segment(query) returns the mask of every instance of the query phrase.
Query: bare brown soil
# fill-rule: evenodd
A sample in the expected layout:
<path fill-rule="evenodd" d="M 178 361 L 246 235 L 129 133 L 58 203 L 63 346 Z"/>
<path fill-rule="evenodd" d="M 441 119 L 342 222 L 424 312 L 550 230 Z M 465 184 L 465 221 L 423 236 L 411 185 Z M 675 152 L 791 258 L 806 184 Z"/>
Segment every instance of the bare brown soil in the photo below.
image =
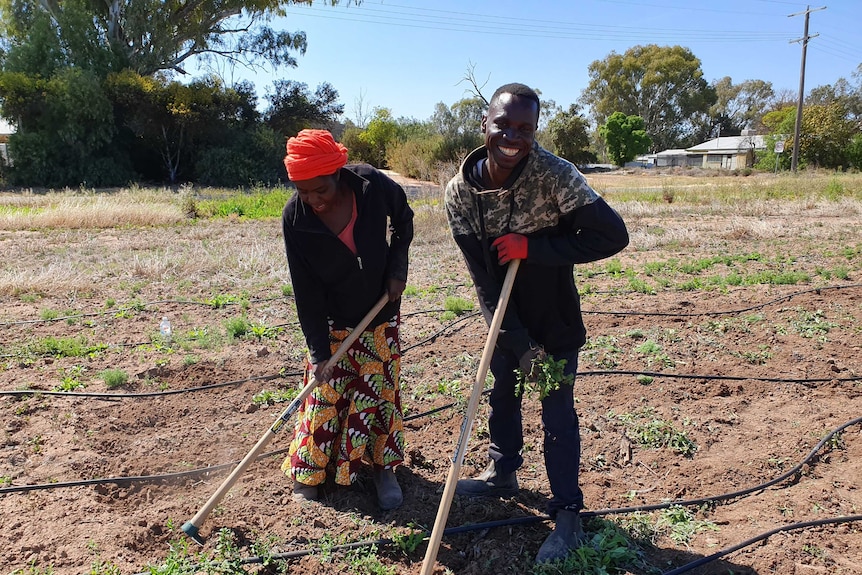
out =
<path fill-rule="evenodd" d="M 256 392 L 298 386 L 302 343 L 291 298 L 281 296 L 287 266 L 243 260 L 283 260 L 277 223 L 232 221 L 153 229 L 6 232 L 0 237 L 5 281 L 26 287 L 0 297 L 1 391 L 52 390 L 81 367 L 82 391 L 114 397 L 83 397 L 37 394 L 0 396 L 0 526 L 0 565 L 5 573 L 89 574 L 94 563 L 115 565 L 122 574 L 145 572 L 168 557 L 170 541 L 186 539 L 178 528 L 194 515 L 287 405 L 254 406 Z M 634 291 L 628 277 L 600 263 L 578 269 L 591 344 L 582 351 L 576 390 L 583 445 L 581 481 L 590 512 L 718 496 L 766 483 L 798 465 L 828 432 L 862 415 L 862 233 L 858 206 L 776 206 L 765 214 L 642 213 L 619 205 L 632 231 L 633 244 L 617 260 L 658 291 L 654 295 Z M 487 328 L 477 314 L 454 322 L 440 319 L 446 295 L 476 300 L 457 251 L 438 225 L 428 225 L 414 247 L 410 285 L 417 289 L 403 303 L 404 391 L 410 457 L 396 473 L 406 495 L 403 507 L 385 514 L 378 509 L 369 475 L 350 488 L 327 485 L 321 502 L 298 505 L 280 468 L 290 431 L 280 433 L 200 528 L 211 554 L 219 528 L 235 533 L 245 557 L 257 556 L 250 544 L 270 539 L 274 553 L 317 550 L 285 560 L 287 572 L 311 574 L 351 572 L 343 553 L 321 554 L 324 542 L 376 541 L 433 525 Z M 716 526 L 695 533 L 686 546 L 665 536 L 637 543 L 639 558 L 630 573 L 660 573 L 787 524 L 862 514 L 862 424 L 846 427 L 789 479 L 747 495 L 691 508 L 697 519 Z M 525 573 L 552 524 L 541 519 L 549 492 L 542 459 L 542 431 L 535 399 L 524 401 L 526 443 L 519 496 L 506 500 L 472 501 L 455 497 L 448 520 L 449 527 L 534 517 L 536 521 L 445 535 L 434 572 L 463 575 Z M 690 572 L 697 573 L 862 574 L 862 523 L 850 522 L 779 533 Z M 639 444 L 623 415 L 669 421 L 697 445 L 692 456 Z M 216 244 L 244 255 L 230 270 L 211 269 L 191 278 L 181 270 L 192 262 L 154 264 L 147 253 L 211 251 Z M 795 285 L 758 284 L 680 289 L 685 280 L 732 273 L 751 275 L 759 271 L 806 272 L 809 279 Z M 51 337 L 78 337 L 110 346 L 87 357 L 22 356 L 21 347 Z M 763 257 L 688 273 L 645 274 L 645 264 L 757 253 Z M 224 321 L 243 315 L 284 329 L 276 339 L 224 339 Z M 472 475 L 485 466 L 487 406 L 482 402 L 462 472 Z M 419 574 L 426 545 L 410 553 L 381 543 L 377 555 L 399 574 Z M 170 349 L 153 345 L 160 316 L 171 317 L 176 337 Z M 127 371 L 130 383 L 110 391 L 97 375 L 107 367 Z M 199 303 L 214 295 L 246 293 L 251 300 L 218 308 Z M 74 319 L 45 321 L 45 310 L 86 314 Z M 27 277 L 44 277 L 49 289 L 28 288 Z M 822 272 L 840 268 L 850 272 L 843 280 Z M 147 304 L 124 314 L 116 313 L 135 301 Z M 204 346 L 205 332 L 222 338 Z M 612 512 L 600 518 L 617 521 L 625 517 Z M 221 466 L 209 475 L 200 469 Z"/>

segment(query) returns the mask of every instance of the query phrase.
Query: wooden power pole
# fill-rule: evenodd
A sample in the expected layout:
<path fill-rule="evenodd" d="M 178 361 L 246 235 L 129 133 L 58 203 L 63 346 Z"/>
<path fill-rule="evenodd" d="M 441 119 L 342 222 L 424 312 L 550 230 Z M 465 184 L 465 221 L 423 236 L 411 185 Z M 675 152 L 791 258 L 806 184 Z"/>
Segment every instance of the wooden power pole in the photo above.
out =
<path fill-rule="evenodd" d="M 799 148 L 800 148 L 800 136 L 804 94 L 804 82 L 806 63 L 806 53 L 808 40 L 819 35 L 818 33 L 810 37 L 808 33 L 809 27 L 809 19 L 810 13 L 826 9 L 826 6 L 812 9 L 808 5 L 805 11 L 788 15 L 789 18 L 803 14 L 805 15 L 803 37 L 790 42 L 801 42 L 802 50 L 801 70 L 800 74 L 799 89 L 795 122 L 791 169 L 793 173 L 797 172 Z"/>

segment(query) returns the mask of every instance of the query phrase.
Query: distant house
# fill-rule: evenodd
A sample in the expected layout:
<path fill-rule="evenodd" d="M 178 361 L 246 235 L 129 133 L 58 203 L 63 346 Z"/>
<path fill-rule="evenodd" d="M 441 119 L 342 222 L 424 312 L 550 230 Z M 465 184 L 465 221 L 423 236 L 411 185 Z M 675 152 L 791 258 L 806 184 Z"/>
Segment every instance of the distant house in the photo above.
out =
<path fill-rule="evenodd" d="M 689 153 L 687 149 L 669 149 L 655 154 L 655 167 L 661 167 L 684 166 L 700 166 L 702 162 L 702 156 Z"/>
<path fill-rule="evenodd" d="M 690 156 L 700 158 L 702 162 L 695 164 L 705 168 L 740 169 L 754 166 L 755 152 L 766 149 L 766 144 L 764 136 L 747 134 L 738 136 L 727 136 L 716 138 L 695 146 L 685 149 Z"/>
<path fill-rule="evenodd" d="M 664 167 L 683 166 L 734 170 L 753 166 L 756 152 L 767 149 L 764 136 L 745 133 L 739 136 L 722 136 L 685 149 L 670 149 L 646 156 L 636 157 L 636 162 L 651 164 L 657 167 Z"/>
<path fill-rule="evenodd" d="M 9 138 L 15 131 L 14 127 L 1 117 L 0 119 L 0 157 L 4 163 L 8 163 L 8 157 L 7 146 Z"/>

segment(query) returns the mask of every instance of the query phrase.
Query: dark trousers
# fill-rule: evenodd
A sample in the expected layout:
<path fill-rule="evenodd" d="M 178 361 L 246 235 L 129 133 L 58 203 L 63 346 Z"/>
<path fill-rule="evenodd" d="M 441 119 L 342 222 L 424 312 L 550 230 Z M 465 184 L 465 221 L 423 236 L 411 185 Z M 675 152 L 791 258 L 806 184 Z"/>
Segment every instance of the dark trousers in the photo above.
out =
<path fill-rule="evenodd" d="M 548 506 L 548 514 L 553 518 L 561 508 L 579 512 L 583 507 L 583 495 L 579 485 L 580 445 L 579 422 L 574 406 L 574 385 L 562 384 L 559 390 L 550 393 L 542 402 L 542 421 L 544 432 L 544 458 L 552 496 Z M 510 352 L 495 348 L 490 366 L 495 382 L 489 401 L 491 409 L 489 420 L 490 444 L 489 455 L 494 461 L 498 473 L 509 473 L 516 470 L 522 465 L 523 431 L 521 406 L 522 396 L 516 396 L 518 359 Z M 566 359 L 565 373 L 574 376 L 577 370 L 578 355 L 576 351 L 554 355 L 555 361 Z M 527 400 L 534 400 L 538 397 L 528 395 Z"/>

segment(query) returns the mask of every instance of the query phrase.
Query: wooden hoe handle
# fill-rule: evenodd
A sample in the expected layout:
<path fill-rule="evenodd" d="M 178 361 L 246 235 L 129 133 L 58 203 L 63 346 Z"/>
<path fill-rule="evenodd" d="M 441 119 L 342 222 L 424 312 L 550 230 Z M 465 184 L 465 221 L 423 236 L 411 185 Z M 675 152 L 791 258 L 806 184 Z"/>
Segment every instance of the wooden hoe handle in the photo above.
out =
<path fill-rule="evenodd" d="M 515 277 L 521 260 L 515 259 L 509 263 L 497 306 L 493 316 L 471 395 L 467 408 L 467 412 L 460 431 L 460 435 L 445 486 L 433 529 L 429 541 L 420 575 L 431 575 L 436 559 L 457 483 L 471 430 L 478 408 L 496 342 L 508 303 Z"/>
<path fill-rule="evenodd" d="M 202 546 L 205 542 L 199 534 L 199 527 L 239 478 L 247 467 L 253 462 L 283 425 L 302 404 L 318 384 L 312 375 L 310 380 L 255 445 L 240 462 L 194 517 L 182 526 L 182 530 L 191 538 Z M 332 366 L 341 358 L 385 305 L 388 301 L 388 294 L 384 294 L 375 305 L 345 339 L 327 362 L 326 366 Z"/>

